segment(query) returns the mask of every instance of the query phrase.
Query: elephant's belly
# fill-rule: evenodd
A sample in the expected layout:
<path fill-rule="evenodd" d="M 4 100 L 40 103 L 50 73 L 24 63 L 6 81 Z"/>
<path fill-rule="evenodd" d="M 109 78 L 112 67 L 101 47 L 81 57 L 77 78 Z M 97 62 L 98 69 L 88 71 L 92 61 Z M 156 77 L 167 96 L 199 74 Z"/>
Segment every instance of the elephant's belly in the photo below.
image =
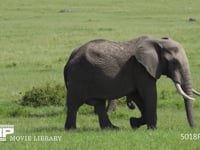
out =
<path fill-rule="evenodd" d="M 88 99 L 89 98 L 109 99 L 122 97 L 127 95 L 134 91 L 135 87 L 133 86 L 135 85 L 134 80 L 133 71 L 128 69 L 124 70 L 123 69 L 123 73 L 115 74 L 116 73 L 110 74 L 108 74 L 98 69 L 94 69 L 94 68 L 90 66 L 90 67 L 86 69 L 80 68 L 72 72 L 68 75 L 69 87 L 70 88 L 76 93 Z M 89 70 L 90 71 L 85 71 L 85 70 Z"/>
<path fill-rule="evenodd" d="M 134 84 L 130 82 L 116 81 L 108 80 L 110 81 L 94 81 L 93 84 L 90 85 L 87 90 L 88 96 L 91 97 L 107 99 L 121 98 L 119 97 L 125 96 L 129 94 L 134 91 Z"/>

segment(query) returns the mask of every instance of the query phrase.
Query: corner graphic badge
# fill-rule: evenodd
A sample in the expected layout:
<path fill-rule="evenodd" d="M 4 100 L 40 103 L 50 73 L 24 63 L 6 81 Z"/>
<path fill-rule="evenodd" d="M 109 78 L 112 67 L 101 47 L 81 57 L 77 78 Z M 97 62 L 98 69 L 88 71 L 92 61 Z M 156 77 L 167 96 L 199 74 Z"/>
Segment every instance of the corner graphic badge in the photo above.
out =
<path fill-rule="evenodd" d="M 0 141 L 6 141 L 6 136 L 9 134 L 13 134 L 14 132 L 14 125 L 0 125 Z"/>

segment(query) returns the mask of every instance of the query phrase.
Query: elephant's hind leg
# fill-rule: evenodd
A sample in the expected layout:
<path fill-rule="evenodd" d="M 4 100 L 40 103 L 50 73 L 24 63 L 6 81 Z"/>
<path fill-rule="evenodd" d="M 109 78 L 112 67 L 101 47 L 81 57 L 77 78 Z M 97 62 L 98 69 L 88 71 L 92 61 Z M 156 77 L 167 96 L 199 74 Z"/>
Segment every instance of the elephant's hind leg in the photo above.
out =
<path fill-rule="evenodd" d="M 68 107 L 67 110 L 67 116 L 65 124 L 65 130 L 74 129 L 76 128 L 76 121 L 77 111 L 78 109 L 74 107 L 72 108 L 73 107 Z"/>
<path fill-rule="evenodd" d="M 76 120 L 78 108 L 82 105 L 81 100 L 79 99 L 75 96 L 71 96 L 68 91 L 67 98 L 67 116 L 65 124 L 65 130 L 74 129 L 76 128 Z"/>
<path fill-rule="evenodd" d="M 108 115 L 107 114 L 106 106 L 104 105 L 106 105 L 106 101 L 104 100 L 95 100 L 95 104 L 94 106 L 96 111 L 98 115 L 99 122 L 101 129 L 117 128 L 119 127 L 114 126 L 109 119 Z"/>

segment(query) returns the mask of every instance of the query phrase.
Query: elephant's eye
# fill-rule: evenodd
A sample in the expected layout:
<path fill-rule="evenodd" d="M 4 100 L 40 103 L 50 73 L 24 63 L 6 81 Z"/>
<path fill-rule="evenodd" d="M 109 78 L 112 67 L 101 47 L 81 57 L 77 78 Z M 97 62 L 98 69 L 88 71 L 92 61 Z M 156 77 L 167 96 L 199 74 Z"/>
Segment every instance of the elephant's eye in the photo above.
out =
<path fill-rule="evenodd" d="M 166 37 L 162 37 L 161 39 L 168 40 L 170 38 Z"/>
<path fill-rule="evenodd" d="M 174 59 L 171 61 L 173 67 L 175 68 L 173 69 L 177 69 L 180 68 L 180 64 L 178 60 Z"/>
<path fill-rule="evenodd" d="M 170 52 L 171 51 L 175 53 L 178 53 L 178 48 L 177 47 L 174 47 L 170 48 Z"/>

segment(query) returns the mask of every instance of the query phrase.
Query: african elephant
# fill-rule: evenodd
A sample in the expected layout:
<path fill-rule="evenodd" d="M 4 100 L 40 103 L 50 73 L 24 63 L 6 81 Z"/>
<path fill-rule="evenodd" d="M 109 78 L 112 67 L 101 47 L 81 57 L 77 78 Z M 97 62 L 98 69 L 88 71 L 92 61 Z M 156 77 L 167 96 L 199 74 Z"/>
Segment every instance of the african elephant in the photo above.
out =
<path fill-rule="evenodd" d="M 194 99 L 192 96 L 192 92 L 199 95 L 199 93 L 192 89 L 191 75 L 188 60 L 182 46 L 177 42 L 169 38 L 164 38 L 158 39 L 151 36 L 142 36 L 131 40 L 123 42 L 115 42 L 113 41 L 100 39 L 91 41 L 74 50 L 64 68 L 64 77 L 66 86 L 68 90 L 67 95 L 67 116 L 65 125 L 65 129 L 71 129 L 76 128 L 76 119 L 78 108 L 85 103 L 94 106 L 97 111 L 100 126 L 102 129 L 107 128 L 117 128 L 111 122 L 107 114 L 105 105 L 106 99 L 116 99 L 126 95 L 133 98 L 141 113 L 141 118 L 130 118 L 130 123 L 133 128 L 137 128 L 146 123 L 148 129 L 155 129 L 157 121 L 157 97 L 156 82 L 160 77 L 161 75 L 165 75 L 170 78 L 174 82 L 178 92 L 183 96 L 184 100 L 187 117 L 190 127 L 194 127 L 192 100 Z"/>
<path fill-rule="evenodd" d="M 115 111 L 117 106 L 117 99 L 111 99 L 113 100 L 108 100 L 108 104 L 106 108 L 107 112 L 111 111 Z M 135 109 L 135 104 L 133 99 L 132 98 L 127 96 L 126 98 L 126 102 L 129 109 Z"/>
<path fill-rule="evenodd" d="M 117 106 L 117 99 L 111 99 L 113 100 L 108 100 L 108 103 L 106 107 L 107 112 L 115 111 Z M 95 107 L 94 109 L 94 113 L 97 114 L 97 111 Z"/>
<path fill-rule="evenodd" d="M 117 99 L 111 99 L 113 100 L 108 100 L 107 111 L 115 111 L 117 106 Z M 136 106 L 135 105 L 134 99 L 132 97 L 128 96 L 126 98 L 126 103 L 129 109 L 135 109 Z"/>
<path fill-rule="evenodd" d="M 108 100 L 108 104 L 106 108 L 107 112 L 111 111 L 115 111 L 117 106 L 117 99 L 111 99 L 113 100 Z"/>

